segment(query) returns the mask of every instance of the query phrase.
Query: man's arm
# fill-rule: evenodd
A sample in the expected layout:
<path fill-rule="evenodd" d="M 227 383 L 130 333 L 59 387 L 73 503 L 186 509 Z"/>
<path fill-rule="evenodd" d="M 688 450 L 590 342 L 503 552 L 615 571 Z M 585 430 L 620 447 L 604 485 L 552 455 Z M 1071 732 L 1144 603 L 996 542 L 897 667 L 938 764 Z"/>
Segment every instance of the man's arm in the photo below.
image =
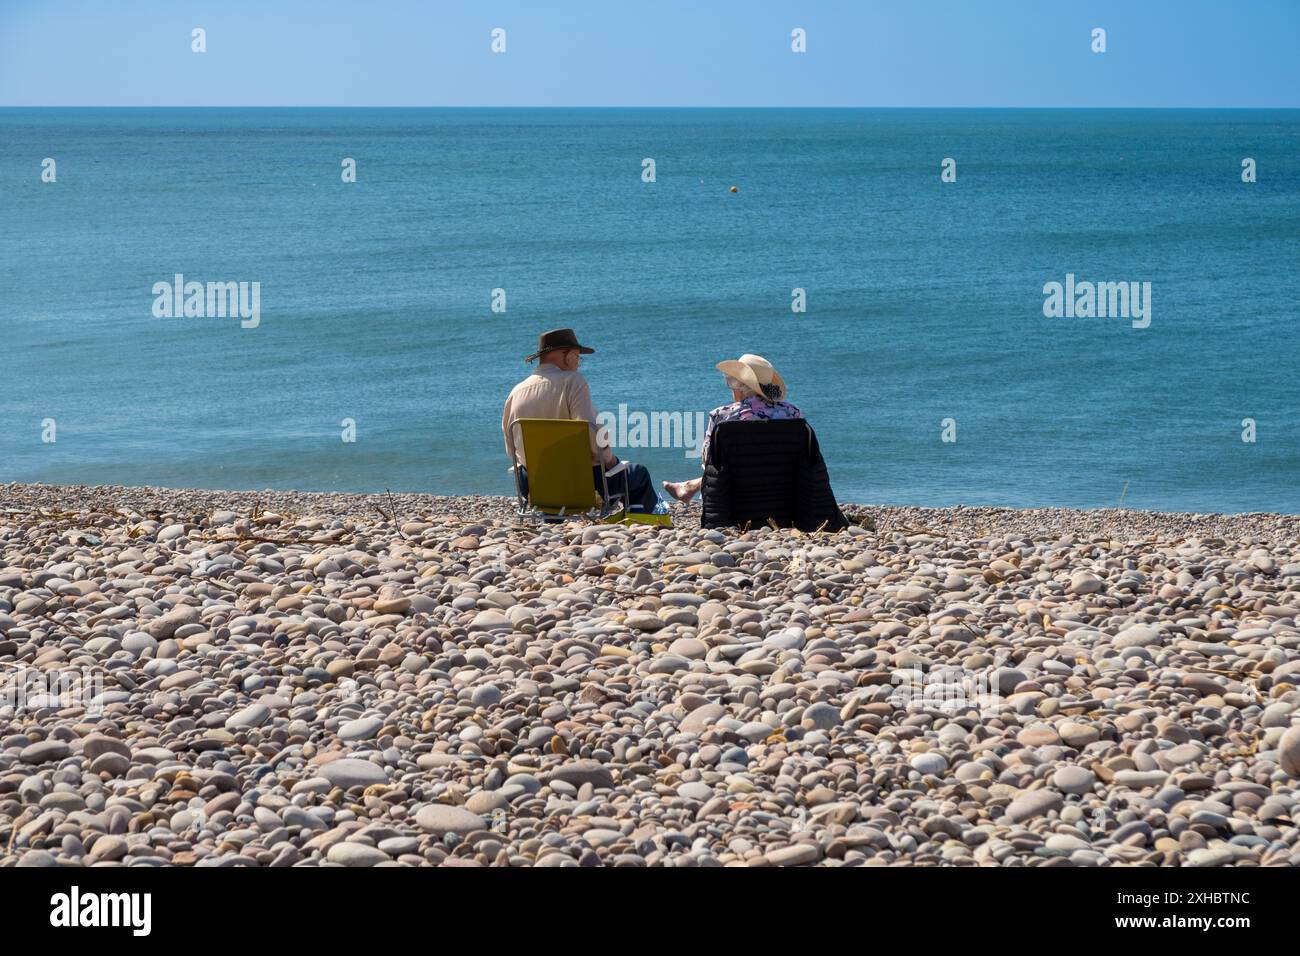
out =
<path fill-rule="evenodd" d="M 589 424 L 590 443 L 593 459 L 603 462 L 605 468 L 611 467 L 619 461 L 610 448 L 608 436 L 602 442 L 597 414 L 591 397 L 589 385 L 584 378 L 579 378 L 569 395 L 570 405 L 570 415 L 574 418 L 586 420 Z"/>

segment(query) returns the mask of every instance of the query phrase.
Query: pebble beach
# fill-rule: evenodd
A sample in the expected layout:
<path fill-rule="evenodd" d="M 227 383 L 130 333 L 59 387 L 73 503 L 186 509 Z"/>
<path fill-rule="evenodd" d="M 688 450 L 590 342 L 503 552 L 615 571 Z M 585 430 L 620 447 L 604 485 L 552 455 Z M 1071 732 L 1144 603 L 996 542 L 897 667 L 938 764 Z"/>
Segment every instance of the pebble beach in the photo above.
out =
<path fill-rule="evenodd" d="M 507 498 L 0 484 L 0 866 L 1300 866 L 1300 516 L 844 505 L 852 527 L 839 533 L 699 528 L 697 508 L 675 510 L 676 528 L 519 522 Z"/>

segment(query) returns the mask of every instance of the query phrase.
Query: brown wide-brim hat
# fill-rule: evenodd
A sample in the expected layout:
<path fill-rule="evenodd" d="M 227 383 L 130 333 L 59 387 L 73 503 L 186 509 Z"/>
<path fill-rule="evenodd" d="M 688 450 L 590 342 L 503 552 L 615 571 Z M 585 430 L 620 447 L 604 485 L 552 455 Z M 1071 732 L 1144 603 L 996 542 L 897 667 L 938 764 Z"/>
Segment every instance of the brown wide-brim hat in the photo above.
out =
<path fill-rule="evenodd" d="M 539 336 L 537 351 L 525 357 L 524 361 L 531 362 L 547 352 L 562 349 L 576 349 L 583 354 L 593 354 L 595 350 L 578 343 L 574 331 L 569 328 L 546 331 Z"/>

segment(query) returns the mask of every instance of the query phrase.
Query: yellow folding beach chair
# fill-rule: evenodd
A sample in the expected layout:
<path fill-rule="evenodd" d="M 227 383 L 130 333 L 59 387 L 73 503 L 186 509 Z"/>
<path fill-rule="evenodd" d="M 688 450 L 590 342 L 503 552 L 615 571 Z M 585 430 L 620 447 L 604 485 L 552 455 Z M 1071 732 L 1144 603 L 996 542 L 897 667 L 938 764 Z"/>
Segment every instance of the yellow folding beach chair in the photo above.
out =
<path fill-rule="evenodd" d="M 580 419 L 537 419 L 521 418 L 511 421 L 509 428 L 513 452 L 514 434 L 518 428 L 526 463 L 528 488 L 524 493 L 522 478 L 517 468 L 508 469 L 515 475 L 518 517 L 553 521 L 576 517 L 603 520 L 625 509 L 629 494 L 626 472 L 627 462 L 621 461 L 601 475 L 602 488 L 599 494 L 593 486 L 589 423 Z M 621 474 L 623 478 L 622 490 L 611 493 L 609 480 Z"/>

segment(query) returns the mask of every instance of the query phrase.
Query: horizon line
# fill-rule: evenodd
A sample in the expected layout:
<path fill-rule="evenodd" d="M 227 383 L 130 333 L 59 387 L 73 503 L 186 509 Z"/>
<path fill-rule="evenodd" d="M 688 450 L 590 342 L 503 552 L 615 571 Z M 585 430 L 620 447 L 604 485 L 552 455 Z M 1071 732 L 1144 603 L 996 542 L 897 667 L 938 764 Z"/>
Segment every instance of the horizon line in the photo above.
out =
<path fill-rule="evenodd" d="M 1097 106 L 923 105 L 894 106 L 884 105 L 778 105 L 774 106 L 734 105 L 631 105 L 439 105 L 261 104 L 32 104 L 0 104 L 0 109 L 350 109 L 527 110 L 717 110 L 1057 110 L 1101 110 L 1124 111 L 1163 110 L 1175 111 L 1218 110 L 1287 110 L 1300 111 L 1300 104 L 1292 106 L 1187 105 L 1179 106 Z"/>

